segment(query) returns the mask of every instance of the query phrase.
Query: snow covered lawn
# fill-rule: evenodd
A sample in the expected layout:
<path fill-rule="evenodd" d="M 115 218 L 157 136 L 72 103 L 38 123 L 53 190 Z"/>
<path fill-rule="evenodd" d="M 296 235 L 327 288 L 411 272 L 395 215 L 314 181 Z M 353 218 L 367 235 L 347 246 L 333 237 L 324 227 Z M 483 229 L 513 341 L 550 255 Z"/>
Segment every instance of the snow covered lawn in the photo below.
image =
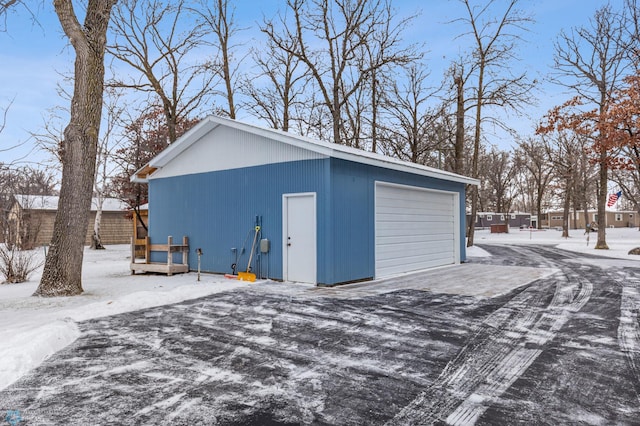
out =
<path fill-rule="evenodd" d="M 242 282 L 223 278 L 219 276 L 202 274 L 200 283 L 194 273 L 177 275 L 170 277 L 159 275 L 131 275 L 129 269 L 130 246 L 126 245 L 115 245 L 99 251 L 85 249 L 83 272 L 83 287 L 85 291 L 82 295 L 73 297 L 41 298 L 31 296 L 37 288 L 42 268 L 35 272 L 26 283 L 0 285 L 0 390 L 5 388 L 54 353 L 75 340 L 80 333 L 75 322 L 178 302 L 244 286 Z M 44 250 L 35 251 L 35 256 L 44 258 Z"/>
<path fill-rule="evenodd" d="M 594 247 L 597 240 L 597 233 L 592 232 L 588 235 L 582 230 L 569 230 L 569 238 L 563 238 L 561 231 L 555 229 L 537 230 L 527 230 L 511 229 L 509 233 L 499 234 L 492 234 L 487 230 L 479 230 L 475 231 L 474 243 L 479 245 L 488 244 L 552 245 L 560 249 L 600 256 L 634 260 L 640 261 L 640 256 L 628 254 L 629 250 L 640 246 L 640 231 L 636 228 L 608 228 L 606 232 L 606 240 L 610 250 L 595 250 Z M 475 247 L 467 250 L 467 256 L 483 256 L 486 252 Z"/>

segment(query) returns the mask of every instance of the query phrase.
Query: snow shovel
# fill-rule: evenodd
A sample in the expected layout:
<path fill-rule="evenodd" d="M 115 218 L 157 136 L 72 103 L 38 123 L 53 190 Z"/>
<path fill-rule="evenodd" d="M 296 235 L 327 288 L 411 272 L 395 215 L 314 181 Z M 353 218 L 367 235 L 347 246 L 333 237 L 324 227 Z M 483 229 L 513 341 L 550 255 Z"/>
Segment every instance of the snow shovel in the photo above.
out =
<path fill-rule="evenodd" d="M 256 247 L 257 237 L 260 230 L 260 226 L 256 226 L 255 229 L 254 237 L 252 245 L 246 272 L 238 272 L 238 280 L 244 281 L 255 282 L 256 276 L 255 274 L 250 272 L 251 266 L 252 257 Z"/>

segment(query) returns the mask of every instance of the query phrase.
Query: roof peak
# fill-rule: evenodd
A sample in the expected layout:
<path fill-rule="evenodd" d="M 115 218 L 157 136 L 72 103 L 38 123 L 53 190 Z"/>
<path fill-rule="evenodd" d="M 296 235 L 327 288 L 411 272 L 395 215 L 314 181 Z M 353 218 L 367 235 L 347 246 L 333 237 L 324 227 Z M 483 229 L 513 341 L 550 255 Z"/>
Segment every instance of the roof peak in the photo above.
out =
<path fill-rule="evenodd" d="M 133 175 L 132 180 L 139 182 L 147 182 L 147 176 L 152 175 L 155 170 L 160 169 L 178 156 L 202 137 L 219 126 L 225 126 L 269 138 L 282 143 L 292 145 L 330 157 L 396 170 L 423 175 L 435 178 L 468 184 L 479 185 L 479 180 L 427 166 L 412 163 L 384 155 L 330 142 L 318 140 L 276 129 L 262 127 L 255 124 L 217 116 L 211 115 L 206 117 L 172 144 L 160 153 Z"/>

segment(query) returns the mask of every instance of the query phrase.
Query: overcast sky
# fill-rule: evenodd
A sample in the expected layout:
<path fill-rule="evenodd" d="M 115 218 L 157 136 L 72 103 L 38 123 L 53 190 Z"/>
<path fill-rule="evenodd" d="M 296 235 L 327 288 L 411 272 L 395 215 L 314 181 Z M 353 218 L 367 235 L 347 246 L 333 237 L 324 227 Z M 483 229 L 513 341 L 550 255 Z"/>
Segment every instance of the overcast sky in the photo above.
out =
<path fill-rule="evenodd" d="M 46 155 L 36 150 L 29 134 L 41 131 L 49 109 L 68 103 L 57 95 L 56 85 L 73 67 L 73 53 L 68 46 L 53 10 L 52 1 L 39 2 L 34 0 L 32 4 L 41 5 L 34 12 L 37 22 L 23 8 L 8 16 L 7 31 L 0 34 L 0 112 L 13 102 L 8 111 L 5 129 L 0 135 L 0 162 L 20 161 L 24 163 L 42 160 Z M 452 61 L 468 50 L 470 38 L 458 37 L 463 30 L 451 21 L 465 15 L 463 4 L 455 0 L 393 0 L 399 16 L 419 16 L 405 33 L 405 40 L 425 43 L 427 54 L 426 60 L 435 85 L 442 80 L 443 73 Z M 534 20 L 519 53 L 522 63 L 513 65 L 526 68 L 531 77 L 543 81 L 553 62 L 553 43 L 561 29 L 568 30 L 572 27 L 586 25 L 596 9 L 606 2 L 595 0 L 529 0 L 522 4 Z M 252 37 L 261 37 L 257 29 L 264 16 L 271 17 L 284 2 L 280 0 L 239 0 L 235 2 L 237 25 L 250 29 L 243 35 L 249 44 Z M 529 117 L 521 118 L 511 117 L 511 124 L 522 134 L 532 133 L 535 123 L 552 106 L 564 101 L 569 95 L 562 93 L 562 88 L 545 83 L 541 88 L 539 105 L 529 110 Z M 506 150 L 513 142 L 505 135 L 493 137 L 492 142 Z M 614 5 L 622 4 L 623 0 L 612 0 Z M 20 148 L 6 149 L 20 143 Z"/>

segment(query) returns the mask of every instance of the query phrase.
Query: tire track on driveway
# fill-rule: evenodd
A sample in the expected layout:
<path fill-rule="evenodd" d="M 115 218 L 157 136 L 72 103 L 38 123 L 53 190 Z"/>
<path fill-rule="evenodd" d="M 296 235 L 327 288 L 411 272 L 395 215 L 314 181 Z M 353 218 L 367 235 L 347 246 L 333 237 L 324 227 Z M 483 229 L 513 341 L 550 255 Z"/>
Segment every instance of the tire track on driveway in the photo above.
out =
<path fill-rule="evenodd" d="M 567 322 L 572 314 L 579 311 L 588 301 L 593 291 L 593 283 L 570 269 L 553 275 L 527 288 L 485 319 L 472 339 L 447 366 L 433 385 L 403 408 L 387 425 L 418 425 L 442 422 L 453 425 L 474 424 L 497 398 L 501 395 L 523 374 L 542 352 L 543 348 Z M 548 267 L 559 268 L 559 264 L 546 258 L 543 264 Z M 538 252 L 535 257 L 543 257 Z M 552 291 L 553 297 L 548 301 Z"/>
<path fill-rule="evenodd" d="M 500 286 L 514 290 L 486 298 L 476 289 L 493 285 L 489 274 L 478 283 L 453 269 L 398 280 L 397 289 L 367 289 L 367 295 L 337 287 L 332 293 L 346 292 L 348 297 L 334 297 L 306 286 L 267 282 L 194 300 L 81 322 L 79 339 L 0 394 L 0 410 L 19 410 L 25 425 L 61 424 L 182 425 L 332 425 L 435 424 L 638 425 L 640 384 L 640 322 L 640 262 L 577 255 L 551 247 L 513 247 L 493 245 L 486 248 L 493 256 L 470 260 L 490 271 L 495 264 Z M 440 279 L 467 290 L 459 294 L 427 289 Z M 546 271 L 525 285 L 521 275 L 536 267 Z M 509 264 L 528 268 L 501 268 Z"/>
<path fill-rule="evenodd" d="M 640 278 L 631 273 L 626 273 L 623 271 L 619 272 L 623 277 L 620 283 L 622 287 L 620 307 L 620 320 L 618 330 L 618 343 L 628 362 L 631 370 L 638 382 L 640 382 L 640 317 L 639 313 L 640 309 Z M 640 393 L 636 392 L 636 393 L 640 402 Z"/>

